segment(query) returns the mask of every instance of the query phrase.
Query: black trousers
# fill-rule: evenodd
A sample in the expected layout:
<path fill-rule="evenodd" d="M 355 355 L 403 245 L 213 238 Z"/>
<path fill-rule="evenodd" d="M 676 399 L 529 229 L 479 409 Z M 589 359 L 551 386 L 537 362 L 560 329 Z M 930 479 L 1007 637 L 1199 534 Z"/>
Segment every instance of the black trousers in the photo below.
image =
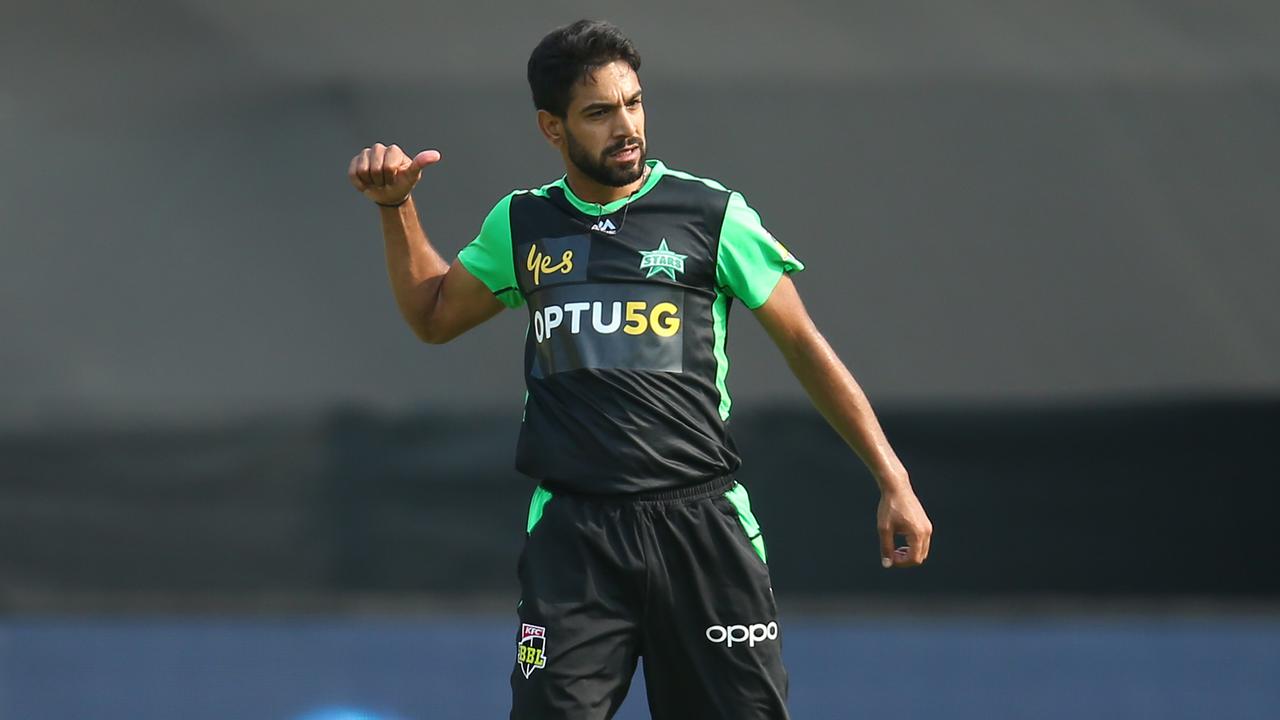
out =
<path fill-rule="evenodd" d="M 729 477 L 696 486 L 636 496 L 591 496 L 538 487 L 531 502 L 527 539 L 518 564 L 521 593 L 515 667 L 511 676 L 513 720 L 606 720 L 614 715 L 626 695 L 639 657 L 643 657 L 650 712 L 653 720 L 786 720 L 787 676 L 781 658 L 782 640 L 760 530 L 751 512 L 745 489 Z"/>

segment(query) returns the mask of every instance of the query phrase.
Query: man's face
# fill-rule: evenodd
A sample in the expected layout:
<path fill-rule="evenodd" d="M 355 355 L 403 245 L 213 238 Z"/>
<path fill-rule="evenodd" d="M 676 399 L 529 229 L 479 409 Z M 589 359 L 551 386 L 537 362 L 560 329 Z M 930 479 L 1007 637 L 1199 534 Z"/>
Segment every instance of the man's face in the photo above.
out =
<path fill-rule="evenodd" d="M 583 174 L 602 185 L 617 187 L 629 185 L 642 177 L 645 166 L 646 150 L 644 131 L 644 112 L 641 102 L 641 90 L 637 74 L 626 62 L 619 60 L 597 69 L 574 86 L 564 122 L 564 140 L 568 158 Z"/>

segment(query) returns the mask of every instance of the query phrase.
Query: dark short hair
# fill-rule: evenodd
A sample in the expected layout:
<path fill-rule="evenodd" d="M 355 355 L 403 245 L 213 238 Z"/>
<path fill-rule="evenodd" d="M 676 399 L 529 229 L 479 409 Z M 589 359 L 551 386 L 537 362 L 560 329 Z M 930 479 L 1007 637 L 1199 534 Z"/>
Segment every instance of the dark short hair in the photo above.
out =
<path fill-rule="evenodd" d="M 593 21 L 584 19 L 551 31 L 536 46 L 528 60 L 528 79 L 535 107 L 561 117 L 566 115 L 573 85 L 595 70 L 617 60 L 626 61 L 635 72 L 639 70 L 641 62 L 640 56 L 631 42 L 618 27 L 606 21 Z"/>

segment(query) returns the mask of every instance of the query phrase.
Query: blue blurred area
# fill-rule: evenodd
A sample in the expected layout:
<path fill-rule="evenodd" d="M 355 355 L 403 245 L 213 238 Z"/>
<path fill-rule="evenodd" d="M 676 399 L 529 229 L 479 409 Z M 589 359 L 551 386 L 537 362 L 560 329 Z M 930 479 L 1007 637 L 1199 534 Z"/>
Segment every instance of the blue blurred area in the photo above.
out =
<path fill-rule="evenodd" d="M 397 720 L 394 717 L 355 708 L 329 707 L 300 716 L 295 720 Z"/>
<path fill-rule="evenodd" d="M 7 720 L 226 720 L 438 720 L 506 717 L 514 638 L 511 618 L 419 619 L 13 619 L 0 623 L 0 718 Z M 1275 718 L 1280 705 L 1280 618 L 1235 616 L 1155 617 L 1115 615 L 1020 618 L 956 616 L 796 619 L 784 621 L 785 653 L 791 673 L 791 705 L 795 718 L 864 717 L 982 719 L 998 717 L 1071 718 Z M 647 717 L 640 678 L 618 718 L 632 720 Z"/>

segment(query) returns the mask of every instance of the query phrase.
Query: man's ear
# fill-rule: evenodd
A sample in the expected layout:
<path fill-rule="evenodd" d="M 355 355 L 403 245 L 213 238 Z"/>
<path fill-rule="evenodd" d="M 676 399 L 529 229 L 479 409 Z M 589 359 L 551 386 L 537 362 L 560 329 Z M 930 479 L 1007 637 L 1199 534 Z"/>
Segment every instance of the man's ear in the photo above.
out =
<path fill-rule="evenodd" d="M 553 146 L 559 148 L 563 144 L 564 132 L 564 120 L 545 110 L 539 109 L 537 112 L 537 120 L 539 128 L 545 139 Z"/>

